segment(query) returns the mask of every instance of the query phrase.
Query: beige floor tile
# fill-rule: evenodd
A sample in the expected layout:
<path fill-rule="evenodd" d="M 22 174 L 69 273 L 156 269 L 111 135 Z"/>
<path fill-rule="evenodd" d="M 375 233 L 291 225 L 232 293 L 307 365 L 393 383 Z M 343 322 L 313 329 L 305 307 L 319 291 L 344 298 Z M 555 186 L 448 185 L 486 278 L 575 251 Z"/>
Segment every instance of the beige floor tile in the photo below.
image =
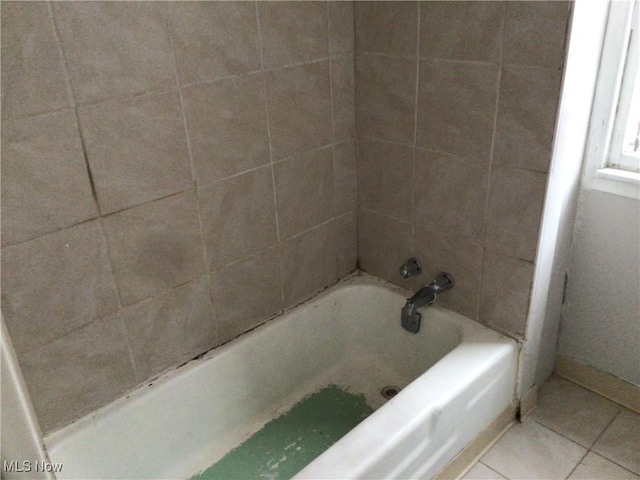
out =
<path fill-rule="evenodd" d="M 478 462 L 463 476 L 461 480 L 503 480 L 506 478 L 501 475 L 485 465 L 480 462 Z"/>
<path fill-rule="evenodd" d="M 569 477 L 570 480 L 594 480 L 592 479 L 607 480 L 640 479 L 640 477 L 593 452 L 589 452 L 574 471 Z"/>
<path fill-rule="evenodd" d="M 524 423 L 515 425 L 481 458 L 482 462 L 490 468 L 511 479 L 563 479 L 567 477 L 586 453 L 586 449 L 532 420 L 528 420 Z"/>
<path fill-rule="evenodd" d="M 586 447 L 591 447 L 621 408 L 616 404 L 590 391 L 556 375 L 552 375 L 546 383 L 541 387 L 538 397 L 538 406 L 534 414 L 535 420 L 553 430 Z"/>
<path fill-rule="evenodd" d="M 640 474 L 640 415 L 624 408 L 606 430 L 593 447 L 594 451 L 633 471 L 637 474 Z"/>

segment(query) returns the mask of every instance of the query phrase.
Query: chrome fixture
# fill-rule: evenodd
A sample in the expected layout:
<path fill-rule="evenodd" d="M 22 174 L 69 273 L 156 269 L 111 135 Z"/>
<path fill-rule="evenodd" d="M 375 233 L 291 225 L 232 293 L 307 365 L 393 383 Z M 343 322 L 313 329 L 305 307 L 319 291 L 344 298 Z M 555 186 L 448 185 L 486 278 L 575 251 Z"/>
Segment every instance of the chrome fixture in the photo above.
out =
<path fill-rule="evenodd" d="M 418 275 L 423 271 L 421 265 L 417 259 L 412 257 L 403 265 L 399 269 L 400 275 L 404 278 L 408 278 L 413 276 Z"/>
<path fill-rule="evenodd" d="M 412 333 L 418 333 L 420 327 L 421 315 L 417 310 L 423 306 L 433 303 L 436 299 L 438 294 L 446 290 L 453 288 L 454 282 L 450 274 L 442 271 L 430 284 L 422 288 L 411 297 L 407 301 L 401 312 L 401 324 L 404 329 Z"/>

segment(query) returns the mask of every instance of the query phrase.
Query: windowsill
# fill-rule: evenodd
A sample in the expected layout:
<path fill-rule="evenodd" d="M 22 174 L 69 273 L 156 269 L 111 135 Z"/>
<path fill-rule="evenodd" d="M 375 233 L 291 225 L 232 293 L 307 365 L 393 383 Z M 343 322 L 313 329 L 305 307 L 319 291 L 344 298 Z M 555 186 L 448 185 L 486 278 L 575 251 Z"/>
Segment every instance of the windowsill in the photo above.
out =
<path fill-rule="evenodd" d="M 640 200 L 640 173 L 611 168 L 603 168 L 595 171 L 593 176 L 588 182 L 588 188 L 626 197 L 633 198 Z"/>

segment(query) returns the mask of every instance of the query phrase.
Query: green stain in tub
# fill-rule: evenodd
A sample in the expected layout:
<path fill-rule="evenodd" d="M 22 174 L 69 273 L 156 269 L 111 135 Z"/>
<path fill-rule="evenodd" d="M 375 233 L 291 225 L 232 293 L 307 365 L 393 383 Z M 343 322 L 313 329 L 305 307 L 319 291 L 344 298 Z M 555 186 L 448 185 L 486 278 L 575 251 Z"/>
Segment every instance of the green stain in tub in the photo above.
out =
<path fill-rule="evenodd" d="M 227 480 L 231 479 L 256 480 L 260 479 L 279 480 L 291 478 L 373 412 L 372 408 L 367 405 L 363 395 L 348 394 L 335 385 L 330 385 L 296 404 L 291 410 L 269 422 L 259 431 L 216 463 L 189 480 Z"/>

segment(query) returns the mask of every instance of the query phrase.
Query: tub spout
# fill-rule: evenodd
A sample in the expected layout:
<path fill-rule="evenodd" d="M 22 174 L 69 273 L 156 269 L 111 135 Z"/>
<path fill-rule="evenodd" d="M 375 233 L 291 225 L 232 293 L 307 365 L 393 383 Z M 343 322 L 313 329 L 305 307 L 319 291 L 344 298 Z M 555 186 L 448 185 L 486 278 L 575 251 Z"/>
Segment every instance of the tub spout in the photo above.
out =
<path fill-rule="evenodd" d="M 448 273 L 442 272 L 428 285 L 422 288 L 411 297 L 407 301 L 401 312 L 401 324 L 404 329 L 412 333 L 418 333 L 421 321 L 421 315 L 417 310 L 422 307 L 433 303 L 436 299 L 438 294 L 444 291 L 452 288 L 454 284 L 453 279 Z"/>

